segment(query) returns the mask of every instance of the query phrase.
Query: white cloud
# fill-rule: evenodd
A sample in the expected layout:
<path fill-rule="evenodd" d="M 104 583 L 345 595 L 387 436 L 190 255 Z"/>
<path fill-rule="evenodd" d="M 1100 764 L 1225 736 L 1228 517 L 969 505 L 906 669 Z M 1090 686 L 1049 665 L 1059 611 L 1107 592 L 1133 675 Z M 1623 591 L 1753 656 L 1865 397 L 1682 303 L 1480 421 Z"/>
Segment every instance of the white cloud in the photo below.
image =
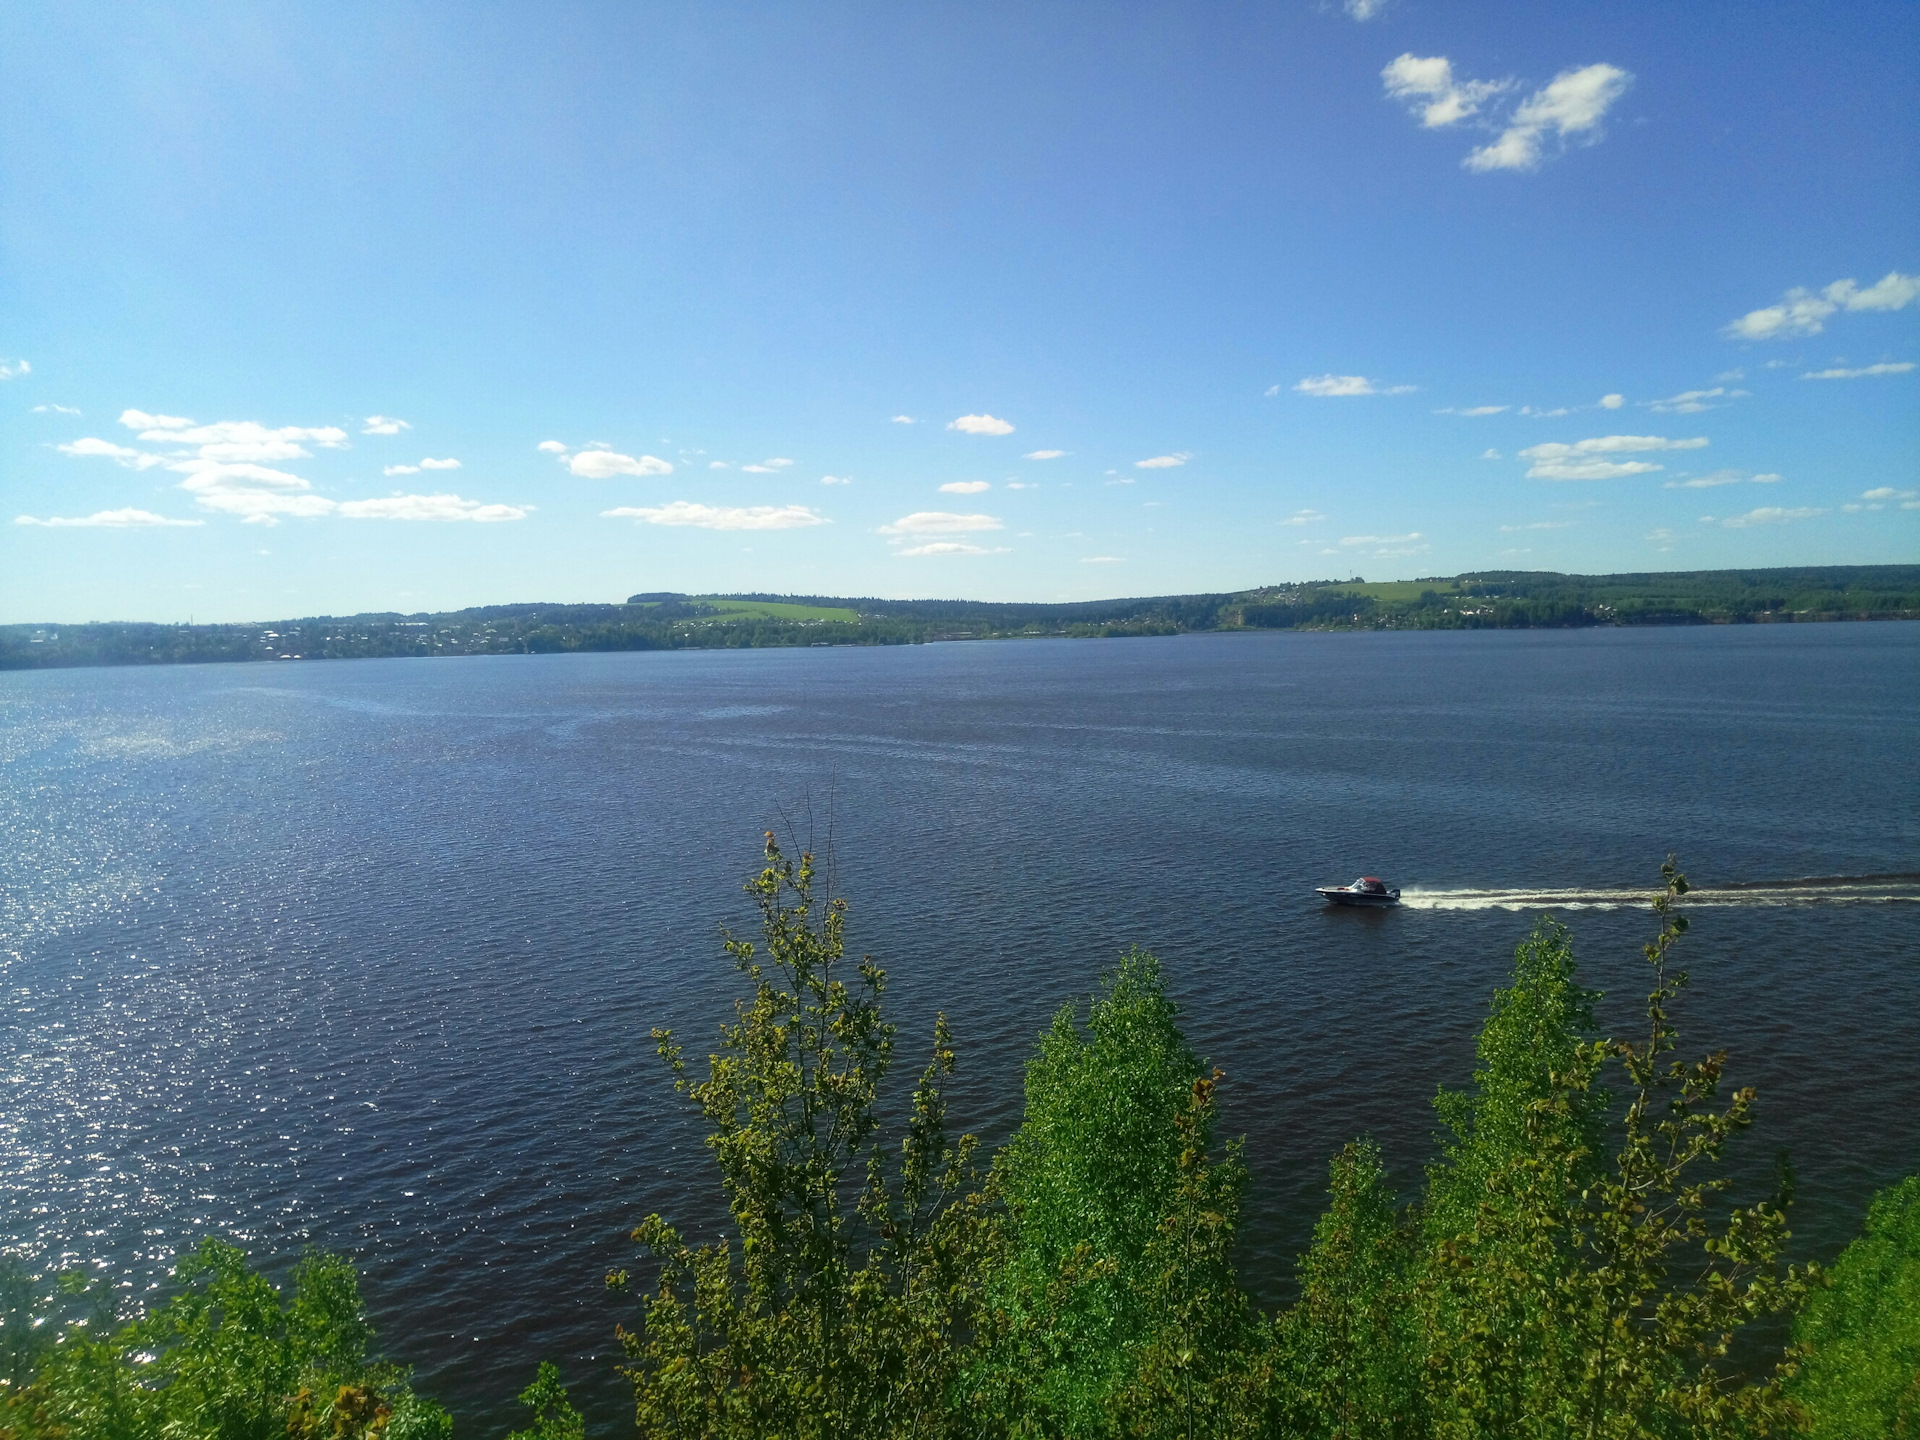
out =
<path fill-rule="evenodd" d="M 1326 374 L 1304 378 L 1292 387 L 1295 392 L 1322 398 L 1411 393 L 1419 387 L 1408 385 L 1381 387 L 1364 376 Z"/>
<path fill-rule="evenodd" d="M 778 470 L 793 466 L 796 462 L 789 458 L 773 457 L 760 462 L 769 470 Z"/>
<path fill-rule="evenodd" d="M 24 358 L 16 361 L 0 361 L 0 381 L 7 381 L 27 375 L 31 373 L 31 366 Z"/>
<path fill-rule="evenodd" d="M 340 502 L 335 513 L 345 518 L 410 521 L 495 523 L 523 519 L 532 507 L 482 503 L 455 495 L 456 494 L 398 494 L 382 498 Z"/>
<path fill-rule="evenodd" d="M 1123 563 L 1123 557 L 1102 555 L 1098 556 L 1081 557 L 1080 563 L 1092 564 Z"/>
<path fill-rule="evenodd" d="M 1563 72 L 1516 107 L 1503 133 L 1490 144 L 1473 150 L 1463 162 L 1464 167 L 1477 172 L 1500 170 L 1528 171 L 1537 167 L 1549 136 L 1564 143 L 1571 137 L 1600 138 L 1599 126 L 1607 111 L 1625 92 L 1634 77 L 1618 67 L 1602 63 Z"/>
<path fill-rule="evenodd" d="M 1420 540 L 1422 536 L 1421 532 L 1411 532 L 1405 535 L 1396 536 L 1364 535 L 1343 537 L 1338 543 L 1349 547 L 1405 544 Z"/>
<path fill-rule="evenodd" d="M 879 533 L 894 538 L 957 534 L 999 530 L 1005 527 L 999 518 L 984 514 L 965 514 L 937 511 L 924 511 L 910 514 L 890 524 L 879 527 Z"/>
<path fill-rule="evenodd" d="M 1134 468 L 1151 469 L 1163 469 L 1183 466 L 1191 456 L 1191 452 L 1179 452 L 1149 458 L 1134 462 Z"/>
<path fill-rule="evenodd" d="M 71 416 L 80 416 L 83 412 L 78 408 L 66 406 L 54 403 L 32 406 L 30 413 L 54 413 Z"/>
<path fill-rule="evenodd" d="M 190 459 L 173 462 L 168 468 L 189 477 L 180 483 L 203 508 L 240 517 L 246 524 L 277 525 L 278 517 L 315 518 L 333 513 L 336 502 L 311 493 L 311 484 L 299 476 L 251 463 L 226 463 L 209 459 Z"/>
<path fill-rule="evenodd" d="M 1357 22 L 1364 23 L 1380 13 L 1386 6 L 1389 0 L 1344 0 L 1343 7 L 1348 16 Z"/>
<path fill-rule="evenodd" d="M 419 473 L 421 467 L 416 465 L 399 464 L 383 467 L 383 475 L 390 477 L 398 475 L 407 475 Z"/>
<path fill-rule="evenodd" d="M 1389 63 L 1381 73 L 1387 96 L 1407 104 L 1426 128 L 1442 128 L 1474 115 L 1484 101 L 1512 87 L 1515 81 L 1456 81 L 1447 57 L 1418 57 L 1406 52 Z"/>
<path fill-rule="evenodd" d="M 849 485 L 853 483 L 852 479 L 848 477 L 838 477 L 831 475 L 822 475 L 820 484 L 840 486 Z"/>
<path fill-rule="evenodd" d="M 890 418 L 892 423 L 910 425 L 919 423 L 916 417 L 903 414 L 898 414 Z"/>
<path fill-rule="evenodd" d="M 974 480 L 976 481 L 961 481 L 942 484 L 938 488 L 941 493 L 964 494 L 975 494 L 984 492 L 992 488 L 989 482 Z"/>
<path fill-rule="evenodd" d="M 456 458 L 435 459 L 431 458 L 423 458 L 419 463 L 422 470 L 452 470 L 461 468 L 461 462 Z"/>
<path fill-rule="evenodd" d="M 959 417 L 948 423 L 946 428 L 970 434 L 999 436 L 1012 433 L 1015 428 L 1013 424 L 988 414 L 970 414 Z"/>
<path fill-rule="evenodd" d="M 803 528 L 828 523 L 825 517 L 807 507 L 799 505 L 732 507 L 721 507 L 685 501 L 674 501 L 660 507 L 620 507 L 601 512 L 605 518 L 631 518 L 642 523 L 665 526 L 691 527 L 725 531 L 764 531 Z"/>
<path fill-rule="evenodd" d="M 1682 392 L 1666 399 L 1644 402 L 1649 408 L 1658 413 L 1690 414 L 1720 408 L 1706 402 L 1721 399 L 1729 400 L 1750 397 L 1750 392 L 1717 386 L 1710 389 L 1699 389 Z"/>
<path fill-rule="evenodd" d="M 1749 477 L 1750 483 L 1759 484 L 1769 484 L 1778 483 L 1784 478 L 1778 473 L 1766 472 L 1768 473 L 1757 473 Z"/>
<path fill-rule="evenodd" d="M 1663 488 L 1692 489 L 1706 489 L 1744 482 L 1748 478 L 1745 473 L 1737 470 L 1726 469 L 1693 478 L 1671 480 L 1665 483 Z M 1778 476 L 1771 477 L 1777 480 Z"/>
<path fill-rule="evenodd" d="M 1496 449 L 1490 448 L 1483 452 L 1480 458 L 1484 460 L 1499 460 L 1503 458 L 1502 454 Z"/>
<path fill-rule="evenodd" d="M 108 458 L 127 469 L 144 470 L 164 463 L 164 458 L 93 437 L 85 437 L 73 442 L 60 444 L 55 447 L 60 453 L 77 458 Z"/>
<path fill-rule="evenodd" d="M 1564 416 L 1572 413 L 1569 407 L 1560 407 L 1549 409 L 1541 409 L 1527 405 L 1520 408 L 1517 414 L 1539 418 L 1552 418 Z"/>
<path fill-rule="evenodd" d="M 1058 449 L 1044 449 L 1026 453 L 1022 458 L 1030 460 L 1042 461 L 1065 457 L 1069 452 Z"/>
<path fill-rule="evenodd" d="M 714 460 L 709 462 L 708 467 L 711 470 L 724 470 L 730 468 L 728 462 Z"/>
<path fill-rule="evenodd" d="M 895 551 L 896 556 L 905 557 L 952 555 L 980 555 L 1010 553 L 1006 547 L 984 547 L 968 543 L 945 541 L 924 544 Z"/>
<path fill-rule="evenodd" d="M 562 442 L 555 440 L 546 440 L 539 443 L 536 448 L 541 452 L 564 456 L 568 447 Z"/>
<path fill-rule="evenodd" d="M 653 476 L 671 474 L 674 468 L 670 462 L 648 455 L 633 457 L 609 450 L 593 449 L 575 453 L 567 462 L 570 472 L 579 477 L 591 479 L 608 479 L 618 476 Z"/>
<path fill-rule="evenodd" d="M 1611 454 L 1696 449 L 1710 443 L 1703 437 L 1675 440 L 1652 436 L 1617 435 L 1591 438 L 1569 444 L 1556 442 L 1539 444 L 1520 450 L 1519 458 L 1533 462 L 1527 477 L 1557 480 L 1600 480 L 1650 472 L 1664 467 L 1648 462 L 1614 462 L 1596 458 Z"/>
<path fill-rule="evenodd" d="M 408 422 L 396 418 L 379 415 L 366 416 L 361 434 L 365 435 L 382 436 L 391 436 L 412 428 Z"/>
<path fill-rule="evenodd" d="M 1805 507 L 1790 509 L 1779 507 L 1760 507 L 1745 514 L 1724 519 L 1720 523 L 1727 528 L 1747 528 L 1758 525 L 1771 524 L 1816 517 L 1828 513 L 1824 508 Z"/>
<path fill-rule="evenodd" d="M 149 430 L 154 429 L 176 431 L 193 426 L 195 422 L 188 418 L 158 414 L 151 414 L 133 409 L 125 409 L 119 417 L 119 423 L 124 427 L 136 430 Z"/>
<path fill-rule="evenodd" d="M 1572 527 L 1573 521 L 1542 521 L 1527 524 L 1503 525 L 1499 529 L 1504 533 L 1511 533 L 1537 531 L 1548 531 Z"/>
<path fill-rule="evenodd" d="M 1504 405 L 1484 405 L 1466 408 L 1446 407 L 1437 409 L 1432 413 L 1467 417 L 1479 417 L 1502 413 L 1511 407 Z"/>
<path fill-rule="evenodd" d="M 1749 312 L 1727 326 L 1724 333 L 1735 339 L 1758 340 L 1820 334 L 1827 319 L 1841 311 L 1897 311 L 1920 297 L 1920 276 L 1892 272 L 1863 290 L 1853 279 L 1836 280 L 1819 292 L 1797 287 L 1787 292 L 1780 303 Z"/>
<path fill-rule="evenodd" d="M 53 528 L 125 528 L 188 527 L 204 525 L 203 521 L 195 519 L 170 519 L 147 511 L 131 508 L 104 510 L 85 517 L 53 517 L 42 519 L 24 515 L 15 518 L 15 525 L 39 526 Z"/>
<path fill-rule="evenodd" d="M 1005 488 L 1012 490 L 1029 490 L 1041 488 L 1039 482 L 1008 481 Z"/>
<path fill-rule="evenodd" d="M 1906 373 L 1916 369 L 1916 362 L 1883 362 L 1860 368 L 1835 368 L 1803 374 L 1801 379 L 1818 380 L 1837 380 Z"/>
<path fill-rule="evenodd" d="M 1888 486 L 1883 486 L 1870 489 L 1862 493 L 1862 499 L 1880 501 L 1895 499 L 1912 499 L 1920 496 L 1920 491 L 1912 490 L 1901 490 Z"/>
<path fill-rule="evenodd" d="M 1624 395 L 1617 393 L 1610 393 L 1602 396 L 1598 403 L 1601 408 L 1615 410 L 1621 408 L 1624 403 Z"/>
<path fill-rule="evenodd" d="M 1131 485 L 1137 482 L 1134 477 L 1121 477 L 1117 478 L 1107 479 L 1104 483 L 1109 486 L 1120 486 Z"/>
<path fill-rule="evenodd" d="M 1302 509 L 1297 511 L 1291 516 L 1278 523 L 1290 526 L 1303 526 L 1319 522 L 1327 518 L 1323 513 L 1310 509 Z"/>
<path fill-rule="evenodd" d="M 1661 545 L 1666 548 L 1671 548 L 1671 543 L 1676 537 L 1675 532 L 1670 529 L 1662 527 L 1649 532 L 1643 538 L 1647 541 Z"/>

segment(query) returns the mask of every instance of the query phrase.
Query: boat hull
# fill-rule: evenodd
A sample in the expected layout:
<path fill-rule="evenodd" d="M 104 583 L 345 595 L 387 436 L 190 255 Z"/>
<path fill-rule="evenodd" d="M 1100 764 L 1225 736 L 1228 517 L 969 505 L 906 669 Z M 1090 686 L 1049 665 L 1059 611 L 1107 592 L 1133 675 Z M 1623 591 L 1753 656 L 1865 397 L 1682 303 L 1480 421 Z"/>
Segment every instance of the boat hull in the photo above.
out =
<path fill-rule="evenodd" d="M 1369 893 L 1352 891 L 1341 887 L 1318 888 L 1316 893 L 1331 904 L 1368 908 L 1387 908 L 1399 904 L 1398 892 L 1380 893 Z"/>

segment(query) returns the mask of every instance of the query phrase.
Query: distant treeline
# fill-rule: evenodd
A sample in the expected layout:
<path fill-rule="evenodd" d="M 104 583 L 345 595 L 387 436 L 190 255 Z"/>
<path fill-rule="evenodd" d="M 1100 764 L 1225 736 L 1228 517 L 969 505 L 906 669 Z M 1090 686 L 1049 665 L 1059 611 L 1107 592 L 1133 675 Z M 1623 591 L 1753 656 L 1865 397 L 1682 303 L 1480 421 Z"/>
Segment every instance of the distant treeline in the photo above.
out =
<path fill-rule="evenodd" d="M 1261 629 L 1438 629 L 1537 628 L 1920 618 L 1920 565 L 1792 568 L 1582 576 L 1545 572 L 1485 572 L 1404 582 L 1318 581 L 1238 592 L 1052 604 L 993 603 L 958 600 L 893 600 L 752 594 L 696 597 L 664 592 L 635 595 L 623 604 L 519 604 L 410 615 L 390 613 L 209 625 L 123 623 L 0 625 L 0 669 L 267 660 L 829 645 L 911 644 L 953 639 L 1114 637 Z"/>

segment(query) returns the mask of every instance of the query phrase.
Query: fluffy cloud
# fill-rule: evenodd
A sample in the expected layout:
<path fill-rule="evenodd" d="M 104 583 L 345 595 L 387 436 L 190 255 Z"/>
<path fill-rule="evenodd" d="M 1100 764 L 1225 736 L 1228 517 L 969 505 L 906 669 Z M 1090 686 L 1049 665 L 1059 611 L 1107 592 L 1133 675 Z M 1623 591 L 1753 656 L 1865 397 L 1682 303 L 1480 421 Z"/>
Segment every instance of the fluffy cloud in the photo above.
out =
<path fill-rule="evenodd" d="M 1447 57 L 1418 57 L 1406 52 L 1389 63 L 1381 73 L 1387 96 L 1407 104 L 1426 128 L 1444 128 L 1476 114 L 1486 100 L 1512 87 L 1515 81 L 1457 81 Z"/>
<path fill-rule="evenodd" d="M 361 434 L 373 436 L 391 436 L 412 428 L 407 421 L 380 415 L 366 416 Z"/>
<path fill-rule="evenodd" d="M 894 554 L 903 557 L 936 556 L 943 555 L 982 555 L 1008 553 L 1007 547 L 984 547 L 968 543 L 943 541 L 929 543 L 898 550 Z"/>
<path fill-rule="evenodd" d="M 1632 75 L 1617 67 L 1602 63 L 1562 72 L 1550 83 L 1523 101 L 1513 112 L 1506 129 L 1490 144 L 1473 150 L 1462 164 L 1477 173 L 1498 170 L 1528 171 L 1537 167 L 1549 137 L 1564 143 L 1571 137 L 1599 138 L 1600 121 L 1631 84 Z"/>
<path fill-rule="evenodd" d="M 420 461 L 420 468 L 424 470 L 452 470 L 461 468 L 461 462 L 456 458 L 449 457 L 444 459 L 424 458 Z"/>
<path fill-rule="evenodd" d="M 890 418 L 892 423 L 910 425 L 919 423 L 915 417 L 903 414 L 898 414 Z"/>
<path fill-rule="evenodd" d="M 588 449 L 574 454 L 565 462 L 573 475 L 590 479 L 608 479 L 623 475 L 644 477 L 671 474 L 674 468 L 671 463 L 650 455 L 635 457 L 604 449 Z"/>
<path fill-rule="evenodd" d="M 1862 498 L 1867 504 L 1848 504 L 1842 507 L 1846 513 L 1857 513 L 1863 511 L 1878 511 L 1885 508 L 1885 503 L 1898 500 L 1902 510 L 1920 510 L 1920 489 L 1899 489 L 1889 486 L 1881 486 L 1862 492 Z"/>
<path fill-rule="evenodd" d="M 538 443 L 536 447 L 538 451 L 557 455 L 565 455 L 568 447 L 562 442 L 555 440 L 547 440 Z"/>
<path fill-rule="evenodd" d="M 659 507 L 620 507 L 601 512 L 605 518 L 630 518 L 641 523 L 665 526 L 691 527 L 725 531 L 762 531 L 796 529 L 828 523 L 825 518 L 807 507 L 798 505 L 772 506 L 724 507 L 684 501 L 674 501 Z"/>
<path fill-rule="evenodd" d="M 1490 448 L 1483 452 L 1480 458 L 1484 460 L 1499 460 L 1503 458 L 1502 453 L 1494 448 Z"/>
<path fill-rule="evenodd" d="M 24 515 L 16 517 L 14 524 L 55 528 L 135 528 L 200 526 L 205 522 L 194 519 L 170 519 L 147 511 L 131 508 L 100 511 L 85 517 L 53 517 L 42 519 Z"/>
<path fill-rule="evenodd" d="M 1292 387 L 1295 392 L 1322 398 L 1411 393 L 1418 388 L 1412 385 L 1378 386 L 1365 376 L 1324 374 L 1304 378 Z M 1266 393 L 1274 394 L 1279 387 L 1274 387 Z"/>
<path fill-rule="evenodd" d="M 1006 488 L 1010 490 L 1028 490 L 1041 488 L 1038 482 L 1007 481 Z"/>
<path fill-rule="evenodd" d="M 1042 461 L 1065 457 L 1069 453 L 1059 449 L 1044 449 L 1026 453 L 1022 458 L 1030 460 Z"/>
<path fill-rule="evenodd" d="M 976 480 L 951 482 L 940 485 L 938 488 L 941 493 L 964 494 L 975 494 L 984 492 L 992 488 L 989 482 Z"/>
<path fill-rule="evenodd" d="M 1664 467 L 1654 463 L 1637 461 L 1617 462 L 1599 458 L 1611 454 L 1704 448 L 1709 442 L 1703 437 L 1675 440 L 1652 436 L 1617 435 L 1586 439 L 1570 444 L 1554 442 L 1527 447 L 1519 452 L 1519 457 L 1533 463 L 1527 473 L 1528 477 L 1554 480 L 1600 480 L 1656 471 Z"/>
<path fill-rule="evenodd" d="M 1624 403 L 1624 395 L 1617 393 L 1603 395 L 1597 403 L 1602 408 L 1610 410 L 1618 410 Z"/>
<path fill-rule="evenodd" d="M 136 430 L 154 430 L 177 431 L 193 426 L 194 422 L 189 418 L 147 413 L 133 409 L 125 409 L 119 417 L 119 423 L 124 427 Z"/>
<path fill-rule="evenodd" d="M 1760 525 L 1780 523 L 1816 517 L 1828 513 L 1824 508 L 1803 507 L 1790 509 L 1770 506 L 1757 508 L 1742 515 L 1725 518 L 1719 522 L 1727 528 L 1747 528 Z"/>
<path fill-rule="evenodd" d="M 164 463 L 164 457 L 140 451 L 99 438 L 87 437 L 72 442 L 60 444 L 55 447 L 60 453 L 77 458 L 108 458 L 127 469 L 144 470 Z"/>
<path fill-rule="evenodd" d="M 1003 522 L 997 517 L 981 513 L 966 514 L 938 511 L 923 511 L 909 514 L 894 522 L 879 527 L 879 533 L 895 539 L 983 532 L 1004 529 Z"/>
<path fill-rule="evenodd" d="M 347 432 L 335 426 L 305 427 L 270 427 L 251 421 L 223 421 L 201 426 L 183 417 L 150 414 L 130 409 L 122 412 L 119 424 L 136 431 L 143 441 L 197 447 L 201 460 L 235 463 L 288 460 L 310 456 L 306 444 L 335 449 L 347 447 Z"/>
<path fill-rule="evenodd" d="M 1015 428 L 1013 424 L 988 414 L 970 414 L 959 417 L 948 423 L 946 428 L 968 434 L 1000 436 L 1012 433 Z"/>
<path fill-rule="evenodd" d="M 421 467 L 417 465 L 397 464 L 383 467 L 383 475 L 389 477 L 415 474 L 420 472 Z"/>
<path fill-rule="evenodd" d="M 349 519 L 490 523 L 522 520 L 531 508 L 504 504 L 485 504 L 456 495 L 444 494 L 401 494 L 375 499 L 339 502 L 335 513 Z"/>
<path fill-rule="evenodd" d="M 1134 468 L 1153 469 L 1163 469 L 1183 466 L 1190 457 L 1190 452 L 1179 452 L 1152 457 L 1134 462 Z"/>
<path fill-rule="evenodd" d="M 1916 368 L 1915 362 L 1884 362 L 1860 368 L 1832 368 L 1822 371 L 1805 373 L 1800 378 L 1814 380 L 1840 380 L 1882 375 L 1908 373 Z"/>
<path fill-rule="evenodd" d="M 1316 523 L 1325 519 L 1326 515 L 1311 509 L 1302 509 L 1278 523 L 1290 526 L 1302 526 Z"/>
<path fill-rule="evenodd" d="M 1817 292 L 1802 288 L 1790 289 L 1778 304 L 1751 311 L 1727 326 L 1724 333 L 1734 339 L 1759 340 L 1820 334 L 1827 319 L 1842 311 L 1898 311 L 1920 297 L 1920 277 L 1893 271 L 1863 290 L 1852 278 L 1835 281 Z"/>

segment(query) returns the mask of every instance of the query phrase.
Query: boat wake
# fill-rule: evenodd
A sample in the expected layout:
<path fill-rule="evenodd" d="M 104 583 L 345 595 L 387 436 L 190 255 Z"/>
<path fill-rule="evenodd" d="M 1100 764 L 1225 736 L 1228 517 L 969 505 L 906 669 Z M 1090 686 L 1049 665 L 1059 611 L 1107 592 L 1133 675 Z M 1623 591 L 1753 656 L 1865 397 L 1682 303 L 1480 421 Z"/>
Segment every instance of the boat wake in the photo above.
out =
<path fill-rule="evenodd" d="M 1680 903 L 1694 907 L 1800 907 L 1820 905 L 1920 904 L 1920 874 L 1818 877 L 1730 883 L 1691 889 Z M 1424 910 L 1604 910 L 1642 907 L 1649 903 L 1653 891 L 1647 888 L 1471 889 L 1427 889 L 1406 886 L 1401 895 L 1401 908 Z"/>

